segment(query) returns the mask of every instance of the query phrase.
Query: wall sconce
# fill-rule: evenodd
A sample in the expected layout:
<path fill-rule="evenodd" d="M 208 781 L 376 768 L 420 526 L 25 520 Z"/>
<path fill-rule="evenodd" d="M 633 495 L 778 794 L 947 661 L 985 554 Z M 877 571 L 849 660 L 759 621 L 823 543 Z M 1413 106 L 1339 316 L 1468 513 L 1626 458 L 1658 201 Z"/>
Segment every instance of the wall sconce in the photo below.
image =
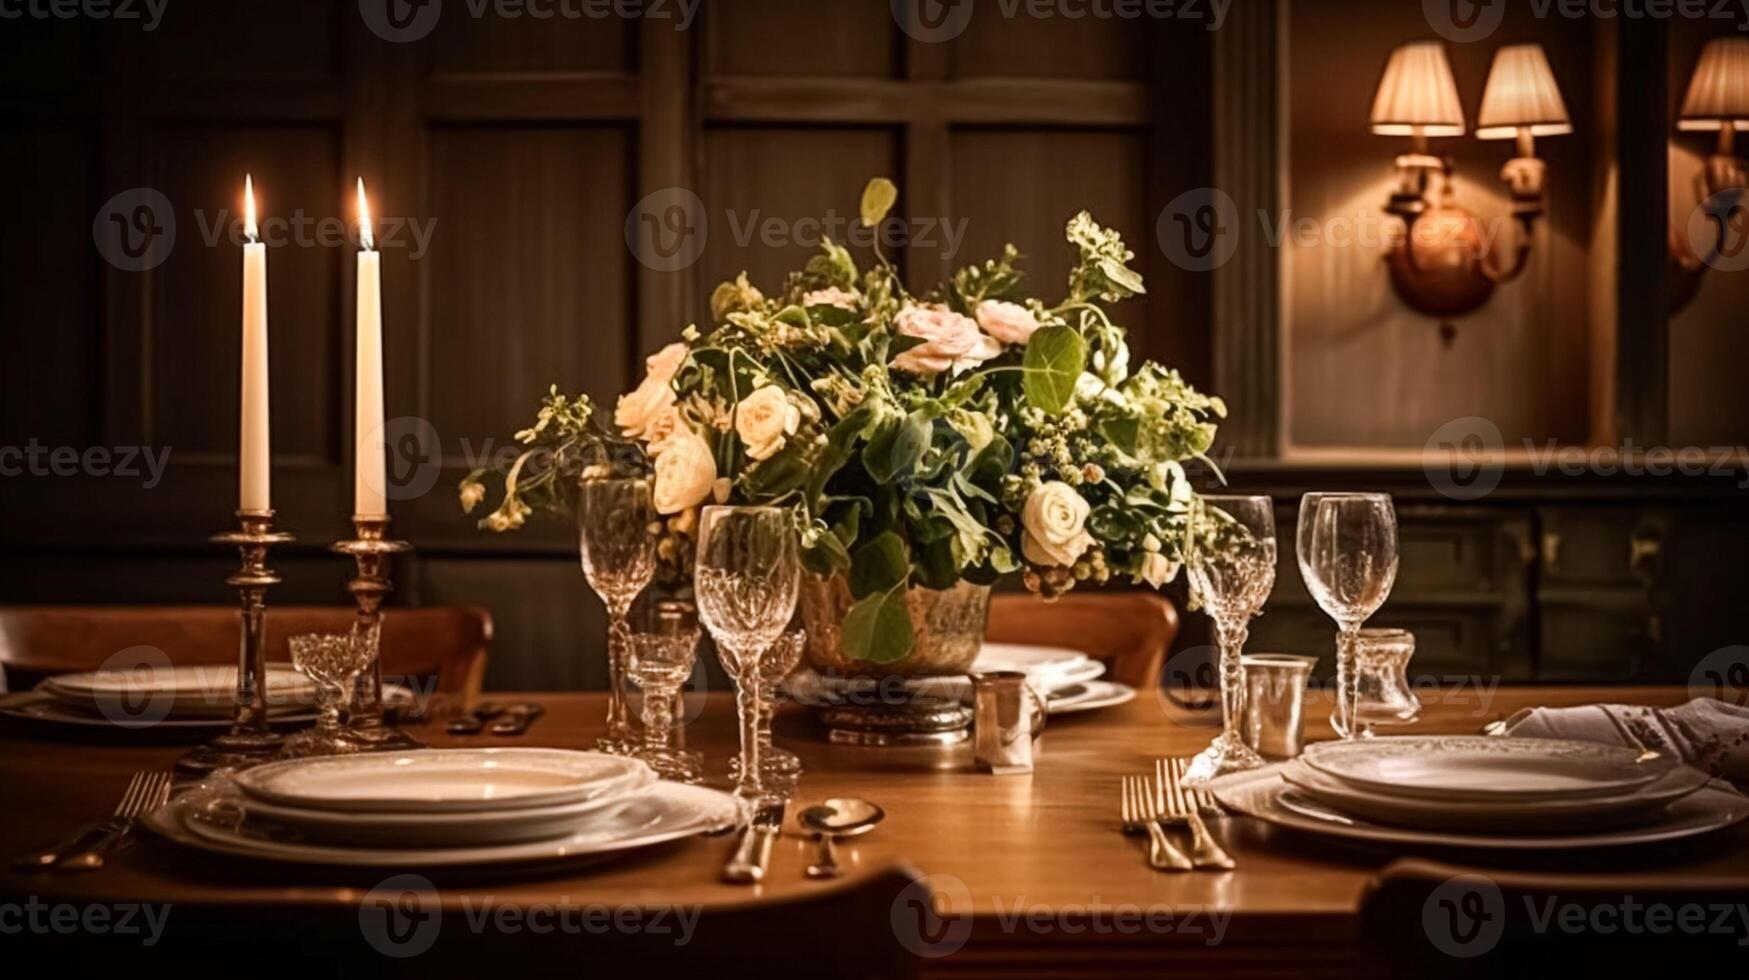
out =
<path fill-rule="evenodd" d="M 1487 250 L 1473 214 L 1455 202 L 1452 160 L 1428 153 L 1428 138 L 1460 136 L 1465 132 L 1463 112 L 1443 46 L 1437 42 L 1413 42 L 1393 51 L 1376 94 L 1371 119 L 1374 134 L 1411 136 L 1411 151 L 1397 158 L 1398 183 L 1385 210 L 1405 221 L 1404 237 L 1385 257 L 1394 289 L 1412 309 L 1440 319 L 1441 338 L 1449 345 L 1456 333 L 1449 320 L 1483 306 L 1498 285 L 1520 276 L 1528 259 L 1535 220 L 1544 212 L 1546 165 L 1534 155 L 1534 138 L 1571 133 L 1571 123 L 1541 45 L 1511 45 L 1496 52 L 1486 86 L 1476 134 L 1478 139 L 1517 139 L 1517 156 L 1507 162 L 1500 175 L 1512 195 L 1512 213 L 1521 230 L 1509 264 Z M 1427 186 L 1436 172 L 1442 182 L 1431 201 Z"/>
<path fill-rule="evenodd" d="M 1677 121 L 1679 132 L 1718 132 L 1716 151 L 1708 157 L 1698 181 L 1702 201 L 1695 217 L 1686 227 L 1672 229 L 1672 257 L 1680 270 L 1691 275 L 1672 293 L 1672 309 L 1680 309 L 1698 291 L 1699 275 L 1716 262 L 1729 259 L 1734 267 L 1749 240 L 1749 211 L 1743 204 L 1749 173 L 1735 150 L 1735 132 L 1749 128 L 1749 39 L 1728 36 L 1707 42 L 1693 73 Z"/>

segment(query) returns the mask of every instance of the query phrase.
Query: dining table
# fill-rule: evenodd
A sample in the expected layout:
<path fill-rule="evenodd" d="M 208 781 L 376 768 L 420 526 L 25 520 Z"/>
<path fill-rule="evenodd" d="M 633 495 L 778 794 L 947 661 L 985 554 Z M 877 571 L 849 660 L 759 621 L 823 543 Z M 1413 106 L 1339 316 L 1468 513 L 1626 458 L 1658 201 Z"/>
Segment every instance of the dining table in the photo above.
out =
<path fill-rule="evenodd" d="M 1051 719 L 1038 741 L 1032 773 L 996 776 L 976 769 L 971 746 L 891 748 L 830 743 L 808 709 L 786 704 L 775 726 L 777 742 L 797 752 L 804 768 L 765 879 L 752 885 L 723 882 L 718 873 L 736 845 L 735 834 L 698 835 L 601 864 L 478 881 L 431 876 L 441 908 L 525 908 L 547 903 L 615 908 L 662 906 L 757 915 L 760 908 L 791 909 L 867 878 L 898 873 L 928 893 L 940 927 L 913 959 L 921 975 L 973 975 L 1002 972 L 1099 973 L 1205 969 L 1227 975 L 1364 976 L 1379 972 L 1378 939 L 1363 926 L 1362 903 L 1388 865 L 1417 855 L 1300 835 L 1233 813 L 1207 821 L 1237 864 L 1231 871 L 1160 872 L 1145 864 L 1146 839 L 1120 833 L 1119 777 L 1149 772 L 1157 758 L 1194 755 L 1219 728 L 1208 706 L 1161 690 L 1109 709 Z M 104 868 L 85 874 L 0 870 L 0 902 L 78 908 L 132 904 L 218 909 L 241 931 L 260 921 L 354 922 L 374 882 L 388 875 L 214 858 L 142 832 Z M 133 771 L 168 769 L 186 747 L 130 736 L 72 741 L 10 723 L 0 735 L 0 852 L 10 856 L 57 839 L 75 825 L 107 814 Z M 1401 732 L 1473 733 L 1523 707 L 1616 701 L 1673 706 L 1689 697 L 1681 687 L 1501 686 L 1491 690 L 1424 692 L 1421 719 Z M 522 738 L 448 735 L 440 718 L 407 730 L 432 747 L 515 745 L 587 748 L 602 731 L 606 700 L 602 693 L 529 693 L 547 712 Z M 1626 864 L 1642 881 L 1749 883 L 1749 825 L 1740 825 Z M 802 806 L 831 797 L 861 797 L 879 804 L 887 816 L 872 832 L 839 844 L 845 879 L 824 883 L 803 876 L 816 844 L 794 821 Z M 733 696 L 716 691 L 689 698 L 685 746 L 704 752 L 707 776 L 724 785 L 736 738 Z M 509 939 L 522 956 L 584 956 L 583 936 L 520 934 Z M 1308 739 L 1330 739 L 1328 692 L 1313 691 L 1306 709 Z M 843 932 L 894 930 L 896 917 L 838 923 Z M 1594 857 L 1553 864 L 1564 875 L 1603 874 Z M 1502 858 L 1491 852 L 1464 860 L 1486 868 Z"/>

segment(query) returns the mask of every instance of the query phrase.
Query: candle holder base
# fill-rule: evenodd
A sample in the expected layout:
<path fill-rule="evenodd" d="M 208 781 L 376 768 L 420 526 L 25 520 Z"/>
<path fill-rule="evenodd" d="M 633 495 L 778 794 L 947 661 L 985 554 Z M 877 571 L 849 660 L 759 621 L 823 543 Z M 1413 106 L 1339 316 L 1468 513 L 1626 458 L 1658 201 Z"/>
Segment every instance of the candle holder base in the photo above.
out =
<path fill-rule="evenodd" d="M 382 601 L 393 587 L 388 575 L 388 561 L 393 555 L 412 551 L 411 543 L 386 538 L 389 520 L 386 516 L 354 515 L 355 538 L 336 542 L 331 550 L 353 557 L 358 573 L 346 584 L 358 607 L 356 630 L 378 636 L 379 649 L 355 688 L 353 710 L 348 722 L 347 738 L 362 751 L 400 751 L 425 747 L 423 743 L 384 720 L 380 635 Z"/>
<path fill-rule="evenodd" d="M 239 529 L 215 535 L 211 541 L 239 548 L 241 567 L 226 579 L 227 584 L 237 589 L 240 601 L 240 633 L 238 670 L 232 726 L 227 733 L 185 755 L 174 765 L 178 775 L 203 776 L 223 768 L 244 768 L 272 758 L 283 746 L 283 738 L 268 725 L 266 681 L 265 599 L 268 588 L 281 582 L 280 577 L 266 566 L 269 547 L 292 541 L 293 535 L 272 531 L 273 510 L 238 510 Z"/>

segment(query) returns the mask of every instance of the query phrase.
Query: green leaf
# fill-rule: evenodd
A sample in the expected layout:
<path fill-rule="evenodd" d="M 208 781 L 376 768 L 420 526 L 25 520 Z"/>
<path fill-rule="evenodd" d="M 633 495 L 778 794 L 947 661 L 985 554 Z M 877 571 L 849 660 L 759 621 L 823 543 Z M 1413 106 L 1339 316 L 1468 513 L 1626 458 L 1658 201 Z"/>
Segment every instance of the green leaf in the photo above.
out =
<path fill-rule="evenodd" d="M 878 593 L 889 591 L 907 580 L 910 570 L 910 560 L 904 540 L 896 532 L 886 531 L 861 546 L 851 555 L 850 587 L 852 595 L 860 599 Z"/>
<path fill-rule="evenodd" d="M 822 576 L 830 576 L 851 566 L 850 556 L 839 536 L 835 533 L 829 531 L 819 535 L 811 546 L 803 550 L 801 556 L 802 562 L 808 570 Z"/>
<path fill-rule="evenodd" d="M 793 447 L 786 447 L 782 452 L 754 465 L 742 480 L 742 487 L 752 500 L 765 500 L 781 496 L 803 487 L 814 474 L 814 470 L 801 458 L 800 452 Z"/>
<path fill-rule="evenodd" d="M 1055 415 L 1063 412 L 1073 400 L 1076 382 L 1085 367 L 1087 348 L 1085 340 L 1073 328 L 1058 325 L 1041 328 L 1030 339 L 1023 362 L 1025 395 L 1034 405 L 1049 414 Z"/>
<path fill-rule="evenodd" d="M 877 177 L 870 180 L 863 192 L 860 205 L 860 215 L 862 223 L 870 229 L 876 228 L 887 215 L 896 201 L 898 190 L 892 181 L 883 177 Z"/>
<path fill-rule="evenodd" d="M 1099 427 L 1101 434 L 1118 449 L 1127 454 L 1132 455 L 1136 452 L 1140 430 L 1140 420 L 1133 417 L 1111 417 L 1100 422 Z"/>
<path fill-rule="evenodd" d="M 857 602 L 848 613 L 842 626 L 841 641 L 846 653 L 853 659 L 877 663 L 890 663 L 900 660 L 910 652 L 914 639 L 903 587 L 869 596 Z"/>
<path fill-rule="evenodd" d="M 864 467 L 876 482 L 885 484 L 910 473 L 921 460 L 930 442 L 932 422 L 920 413 L 913 413 L 900 422 L 889 422 L 871 437 L 862 454 Z"/>

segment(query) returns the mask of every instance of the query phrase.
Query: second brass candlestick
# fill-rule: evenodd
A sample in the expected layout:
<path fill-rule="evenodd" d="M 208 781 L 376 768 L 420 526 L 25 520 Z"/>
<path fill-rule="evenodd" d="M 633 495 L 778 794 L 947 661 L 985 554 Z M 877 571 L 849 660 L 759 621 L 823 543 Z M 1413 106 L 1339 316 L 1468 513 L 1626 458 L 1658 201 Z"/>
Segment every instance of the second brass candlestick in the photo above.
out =
<path fill-rule="evenodd" d="M 358 607 L 356 630 L 358 636 L 378 636 L 379 644 L 370 665 L 359 677 L 354 691 L 348 726 L 351 736 L 365 748 L 385 751 L 424 747 L 420 742 L 384 720 L 380 637 L 381 607 L 384 598 L 393 588 L 388 572 L 391 556 L 413 550 L 410 543 L 386 538 L 390 520 L 385 516 L 354 515 L 355 538 L 334 543 L 333 550 L 354 557 L 357 573 L 346 585 Z"/>

